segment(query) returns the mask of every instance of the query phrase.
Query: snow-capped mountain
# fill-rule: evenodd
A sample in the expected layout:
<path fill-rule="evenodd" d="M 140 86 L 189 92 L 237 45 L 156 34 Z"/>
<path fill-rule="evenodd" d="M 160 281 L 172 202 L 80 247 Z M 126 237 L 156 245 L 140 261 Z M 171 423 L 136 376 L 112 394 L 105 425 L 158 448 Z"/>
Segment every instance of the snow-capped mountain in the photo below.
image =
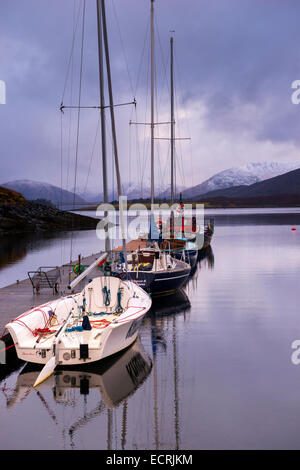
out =
<path fill-rule="evenodd" d="M 208 192 L 231 187 L 235 186 L 246 185 L 246 186 L 283 174 L 295 169 L 300 168 L 300 161 L 298 162 L 289 162 L 285 163 L 277 162 L 257 162 L 251 163 L 238 167 L 231 168 L 220 172 L 198 185 L 183 191 L 183 197 L 186 198 L 192 197 L 204 194 Z"/>
<path fill-rule="evenodd" d="M 14 190 L 20 193 L 28 200 L 44 199 L 49 200 L 56 206 L 60 206 L 62 200 L 63 204 L 62 209 L 69 209 L 73 203 L 74 196 L 72 192 L 64 190 L 56 186 L 47 183 L 39 182 L 25 179 L 23 180 L 16 180 L 1 184 L 3 187 Z M 75 196 L 75 203 L 85 203 L 85 200 L 77 194 Z"/>
<path fill-rule="evenodd" d="M 123 194 L 127 196 L 128 200 L 145 199 L 149 199 L 151 195 L 151 190 L 150 179 L 143 181 L 142 185 L 136 182 L 126 183 L 122 184 Z M 77 191 L 77 193 L 87 201 L 91 203 L 98 202 L 98 203 L 103 200 L 103 194 L 94 192 L 89 190 L 84 192 Z M 170 197 L 170 184 L 162 185 L 157 185 L 155 188 L 155 193 L 157 197 L 162 199 Z M 108 192 L 108 200 L 110 201 L 117 200 L 117 187 L 114 191 L 110 190 Z M 176 188 L 176 194 L 186 188 L 178 185 Z"/>
<path fill-rule="evenodd" d="M 151 187 L 150 180 L 145 180 L 142 185 L 139 183 L 134 182 L 126 183 L 123 184 L 122 187 L 124 194 L 125 195 L 127 196 L 128 200 L 132 200 L 141 198 L 145 199 L 150 197 L 151 195 Z"/>
<path fill-rule="evenodd" d="M 122 184 L 123 194 L 130 200 L 144 198 L 149 198 L 151 193 L 150 186 L 144 184 L 142 187 L 136 183 L 126 183 Z M 90 203 L 94 204 L 95 203 L 99 203 L 103 201 L 103 193 L 90 190 L 80 191 L 80 190 L 76 192 L 83 198 Z M 108 191 L 108 201 L 114 201 L 118 199 L 117 188 L 115 187 L 113 192 L 110 188 Z"/>
<path fill-rule="evenodd" d="M 169 199 L 171 195 L 171 185 L 169 184 L 164 191 L 159 194 L 159 198 L 162 199 Z M 175 191 L 176 189 L 175 199 L 178 199 L 180 194 L 186 190 L 186 187 L 181 185 L 176 185 Z"/>

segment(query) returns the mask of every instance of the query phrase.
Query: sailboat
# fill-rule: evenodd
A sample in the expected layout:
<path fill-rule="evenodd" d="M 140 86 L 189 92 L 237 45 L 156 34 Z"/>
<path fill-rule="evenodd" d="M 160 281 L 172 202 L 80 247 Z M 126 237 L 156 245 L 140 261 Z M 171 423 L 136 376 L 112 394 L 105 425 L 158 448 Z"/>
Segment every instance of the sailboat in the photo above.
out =
<path fill-rule="evenodd" d="M 154 219 L 152 211 L 150 217 L 150 232 L 148 237 L 145 237 L 141 240 L 136 240 L 130 245 L 135 247 L 125 258 L 121 256 L 119 261 L 114 268 L 117 273 L 124 273 L 137 284 L 153 294 L 158 294 L 175 291 L 183 286 L 187 280 L 191 269 L 190 265 L 181 259 L 175 259 L 168 250 L 163 250 L 158 242 L 160 238 Z M 154 82 L 155 78 L 154 49 L 154 0 L 151 0 L 151 121 L 150 125 L 151 129 L 151 209 L 154 205 L 154 129 L 155 125 L 154 118 Z"/>
<path fill-rule="evenodd" d="M 185 216 L 185 209 L 182 199 L 182 195 L 180 192 L 180 199 L 176 212 L 172 211 L 170 217 L 165 226 L 161 228 L 163 239 L 161 245 L 162 249 L 167 250 L 177 259 L 183 259 L 189 263 L 192 269 L 196 266 L 198 256 L 198 252 L 209 245 L 213 234 L 213 221 L 210 220 L 201 232 L 201 227 L 197 225 L 197 220 L 195 216 L 189 217 Z M 173 65 L 174 61 L 173 55 L 174 43 L 174 39 L 171 35 L 170 42 L 170 78 L 171 100 L 171 110 L 170 114 L 171 136 L 170 140 L 171 142 L 171 192 L 170 205 L 174 206 L 174 176 L 175 170 L 174 165 L 175 143 L 175 133 L 174 129 L 175 125 L 174 106 L 174 69 Z"/>
<path fill-rule="evenodd" d="M 88 282 L 80 292 L 68 295 L 31 309 L 25 312 L 7 324 L 6 328 L 14 341 L 18 357 L 25 361 L 45 365 L 34 383 L 34 387 L 38 385 L 52 374 L 57 365 L 64 365 L 86 364 L 97 361 L 112 355 L 126 348 L 136 340 L 142 320 L 151 306 L 151 300 L 148 294 L 135 283 L 112 276 L 107 270 L 102 277 L 96 277 Z M 99 59 L 100 94 L 100 103 L 102 130 L 102 145 L 103 179 L 104 195 L 107 187 L 106 162 L 105 126 L 105 110 L 103 81 L 104 77 L 103 68 L 103 42 L 104 40 L 112 127 L 112 133 L 114 137 L 115 157 L 119 196 L 121 198 L 121 189 L 114 122 L 113 105 L 105 12 L 105 0 L 97 0 L 98 49 Z M 106 251 L 70 284 L 70 291 L 74 292 L 75 287 L 85 279 L 99 263 L 104 262 L 107 256 L 109 248 L 109 240 L 106 236 Z M 123 244 L 126 254 L 126 243 L 123 235 Z"/>
<path fill-rule="evenodd" d="M 162 249 L 169 251 L 173 257 L 186 261 L 191 267 L 192 270 L 197 262 L 198 251 L 194 240 L 196 236 L 196 227 L 192 226 L 192 236 L 185 235 L 186 227 L 184 216 L 180 214 L 184 207 L 181 200 L 176 212 L 177 217 L 175 219 L 174 211 L 172 210 L 169 220 L 167 223 L 167 233 L 170 237 L 163 236 L 163 240 L 160 245 Z M 174 103 L 174 69 L 173 65 L 174 61 L 174 55 L 173 51 L 174 45 L 174 39 L 171 35 L 170 42 L 170 83 L 171 95 L 170 118 L 170 132 L 171 136 L 170 140 L 171 146 L 171 169 L 170 204 L 173 208 L 175 195 L 174 186 L 174 179 L 175 167 L 174 163 L 175 153 L 175 126 Z M 177 219 L 179 219 L 180 231 L 176 230 Z M 164 230 L 162 224 L 161 229 L 162 235 Z"/>

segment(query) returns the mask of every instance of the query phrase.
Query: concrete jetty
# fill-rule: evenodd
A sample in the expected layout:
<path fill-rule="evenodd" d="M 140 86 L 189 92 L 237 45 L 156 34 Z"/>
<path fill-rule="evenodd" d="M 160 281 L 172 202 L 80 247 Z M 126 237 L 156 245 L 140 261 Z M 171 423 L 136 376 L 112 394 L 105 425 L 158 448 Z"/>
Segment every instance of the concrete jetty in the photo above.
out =
<path fill-rule="evenodd" d="M 38 293 L 34 291 L 33 287 L 29 278 L 20 281 L 0 289 L 0 337 L 5 327 L 6 324 L 15 317 L 32 308 L 60 297 L 69 295 L 71 292 L 68 288 L 69 282 L 73 280 L 76 276 L 73 272 L 73 266 L 78 263 L 78 259 L 67 264 L 58 267 L 60 272 L 59 293 L 55 293 L 52 288 L 43 288 Z M 89 256 L 81 258 L 81 265 L 88 266 L 99 257 L 101 253 L 97 253 Z M 99 269 L 95 268 L 87 277 L 91 278 L 99 276 Z M 85 284 L 85 280 L 82 280 L 76 287 L 74 291 L 78 292 L 82 290 Z M 46 273 L 51 276 L 54 270 L 50 270 Z"/>

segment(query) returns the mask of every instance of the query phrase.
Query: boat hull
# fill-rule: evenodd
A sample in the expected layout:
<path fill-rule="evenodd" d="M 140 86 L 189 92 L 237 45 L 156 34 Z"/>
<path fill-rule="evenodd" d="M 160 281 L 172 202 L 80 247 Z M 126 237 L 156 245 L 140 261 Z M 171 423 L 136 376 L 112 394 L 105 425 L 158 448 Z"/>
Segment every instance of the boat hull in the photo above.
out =
<path fill-rule="evenodd" d="M 190 271 L 190 267 L 187 268 L 179 269 L 173 271 L 151 272 L 130 272 L 131 279 L 141 287 L 145 289 L 153 294 L 157 294 L 169 292 L 173 292 L 179 289 L 184 285 L 187 280 L 189 276 Z"/>
<path fill-rule="evenodd" d="M 90 347 L 87 342 L 78 343 L 77 345 L 68 345 L 60 344 L 56 354 L 58 364 L 63 366 L 85 364 L 99 361 L 126 349 L 137 339 L 142 319 L 141 317 L 141 321 L 133 320 L 125 325 L 120 325 L 110 330 L 106 336 L 98 346 Z M 46 364 L 53 356 L 53 349 L 40 347 L 24 348 L 16 346 L 16 352 L 19 358 L 25 361 L 40 364 Z M 80 344 L 87 345 L 88 358 L 80 358 Z M 76 357 L 72 357 L 72 351 L 75 356 Z"/>

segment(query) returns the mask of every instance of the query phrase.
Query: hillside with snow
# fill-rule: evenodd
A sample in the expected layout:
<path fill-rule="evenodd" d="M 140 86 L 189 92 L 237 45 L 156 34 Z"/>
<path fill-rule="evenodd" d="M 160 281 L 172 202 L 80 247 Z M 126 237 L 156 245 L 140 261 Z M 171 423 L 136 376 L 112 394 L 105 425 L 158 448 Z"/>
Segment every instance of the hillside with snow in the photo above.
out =
<path fill-rule="evenodd" d="M 28 200 L 45 199 L 50 201 L 56 206 L 60 207 L 62 201 L 62 208 L 66 210 L 72 208 L 74 197 L 73 193 L 69 191 L 63 190 L 56 186 L 46 183 L 25 179 L 23 180 L 16 180 L 1 184 L 1 186 L 18 192 L 20 193 Z M 75 196 L 75 203 L 85 203 L 85 200 L 77 194 Z"/>
<path fill-rule="evenodd" d="M 300 168 L 300 161 L 298 162 L 290 162 L 286 163 L 274 162 L 259 162 L 249 163 L 245 165 L 228 169 L 220 172 L 198 185 L 183 191 L 183 198 L 189 198 L 204 194 L 209 192 L 231 187 L 244 185 L 248 186 L 261 181 L 281 175 L 295 169 Z"/>

